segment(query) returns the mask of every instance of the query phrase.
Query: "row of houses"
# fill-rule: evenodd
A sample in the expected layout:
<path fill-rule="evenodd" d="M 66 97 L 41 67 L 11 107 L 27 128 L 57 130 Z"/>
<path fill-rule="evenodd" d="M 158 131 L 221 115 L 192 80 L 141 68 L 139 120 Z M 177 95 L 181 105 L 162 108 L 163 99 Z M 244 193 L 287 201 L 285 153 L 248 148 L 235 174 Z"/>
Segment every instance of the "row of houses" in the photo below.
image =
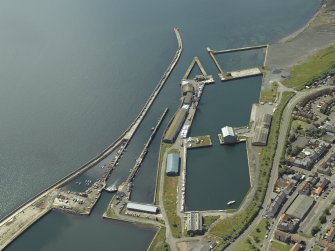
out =
<path fill-rule="evenodd" d="M 312 170 L 311 169 L 315 163 L 321 159 L 328 151 L 331 146 L 330 144 L 326 143 L 320 143 L 316 148 L 312 149 L 305 149 L 302 151 L 303 155 L 296 157 L 291 157 L 287 159 L 287 162 L 292 165 L 301 168 L 308 170 Z"/>

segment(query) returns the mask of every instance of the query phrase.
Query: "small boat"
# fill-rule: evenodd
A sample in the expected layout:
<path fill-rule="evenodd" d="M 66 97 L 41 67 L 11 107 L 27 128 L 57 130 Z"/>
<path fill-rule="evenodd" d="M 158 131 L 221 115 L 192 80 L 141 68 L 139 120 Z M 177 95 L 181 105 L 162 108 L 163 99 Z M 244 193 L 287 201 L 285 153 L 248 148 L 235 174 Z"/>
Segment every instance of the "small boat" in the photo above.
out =
<path fill-rule="evenodd" d="M 237 201 L 230 201 L 226 204 L 229 205 L 231 205 L 235 203 Z"/>

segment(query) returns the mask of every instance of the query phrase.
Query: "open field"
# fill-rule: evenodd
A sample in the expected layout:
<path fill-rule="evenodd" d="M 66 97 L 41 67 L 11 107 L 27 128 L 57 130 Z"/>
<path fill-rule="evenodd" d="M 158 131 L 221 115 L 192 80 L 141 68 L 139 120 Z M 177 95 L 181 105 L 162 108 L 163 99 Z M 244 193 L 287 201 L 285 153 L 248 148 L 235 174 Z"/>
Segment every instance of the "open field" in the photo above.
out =
<path fill-rule="evenodd" d="M 268 146 L 261 148 L 260 161 L 260 173 L 259 178 L 256 185 L 256 190 L 254 198 L 252 202 L 239 214 L 225 219 L 220 222 L 211 229 L 210 233 L 221 238 L 222 241 L 216 250 L 220 250 L 227 246 L 227 245 L 241 234 L 251 223 L 258 213 L 264 200 L 269 179 L 270 173 L 277 144 L 277 137 L 278 137 L 282 114 L 285 107 L 288 102 L 295 94 L 291 92 L 284 92 L 281 101 L 276 110 L 273 116 L 272 123 L 268 140 Z"/>
<path fill-rule="evenodd" d="M 294 88 L 300 90 L 304 88 L 306 83 L 311 80 L 315 79 L 325 73 L 334 68 L 335 62 L 335 44 L 329 47 L 321 50 L 315 54 L 308 57 L 304 61 L 297 65 L 292 68 L 292 72 L 291 77 L 283 82 L 285 86 Z"/>
<path fill-rule="evenodd" d="M 279 251 L 290 251 L 290 249 L 291 249 L 293 245 L 289 245 L 285 243 L 276 241 L 273 241 L 271 247 L 272 248 Z"/>
<path fill-rule="evenodd" d="M 274 102 L 276 98 L 277 94 L 278 84 L 279 83 L 275 82 L 272 85 L 271 90 L 265 90 L 265 89 L 261 91 L 260 96 L 260 102 L 265 102 L 263 103 L 270 102 Z"/>
<path fill-rule="evenodd" d="M 154 204 L 159 204 L 159 200 L 160 182 L 160 175 L 162 170 L 162 166 L 163 158 L 165 152 L 170 146 L 171 148 L 171 144 L 163 143 L 161 143 L 160 147 L 159 160 L 157 172 L 156 183 L 156 187 L 154 199 Z"/>
<path fill-rule="evenodd" d="M 163 198 L 164 207 L 166 212 L 173 237 L 181 237 L 182 233 L 181 226 L 181 220 L 176 211 L 177 209 L 177 196 L 178 176 L 166 176 L 164 180 L 164 187 Z"/>
<path fill-rule="evenodd" d="M 267 219 L 262 219 L 259 223 L 252 231 L 243 241 L 239 242 L 237 246 L 234 249 L 234 251 L 244 251 L 253 250 L 261 247 L 264 241 L 265 236 L 267 231 L 267 227 L 269 223 Z"/>

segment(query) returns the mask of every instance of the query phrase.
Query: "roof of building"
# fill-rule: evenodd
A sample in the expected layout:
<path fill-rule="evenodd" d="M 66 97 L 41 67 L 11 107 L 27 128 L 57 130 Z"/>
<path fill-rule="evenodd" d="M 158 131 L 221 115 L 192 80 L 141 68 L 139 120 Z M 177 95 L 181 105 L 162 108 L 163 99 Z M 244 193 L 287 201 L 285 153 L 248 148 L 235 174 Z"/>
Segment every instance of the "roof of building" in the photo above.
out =
<path fill-rule="evenodd" d="M 188 82 L 187 84 L 183 84 L 182 87 L 182 92 L 184 93 L 189 92 L 193 93 L 194 89 L 193 85 L 192 84 Z"/>
<path fill-rule="evenodd" d="M 187 231 L 201 231 L 202 229 L 202 217 L 200 213 L 198 212 L 192 212 L 188 214 L 187 215 Z"/>
<path fill-rule="evenodd" d="M 170 141 L 170 142 L 174 141 L 177 136 L 182 125 L 185 119 L 187 114 L 187 110 L 185 109 L 179 109 L 173 119 L 166 132 L 164 136 L 164 141 Z"/>
<path fill-rule="evenodd" d="M 233 136 L 234 138 L 235 134 L 233 128 L 228 126 L 226 126 L 221 129 L 222 133 L 223 138 L 224 137 L 229 136 Z"/>
<path fill-rule="evenodd" d="M 304 195 L 298 195 L 297 197 L 286 212 L 286 214 L 294 218 L 302 219 L 307 213 L 314 203 L 314 199 L 311 197 Z"/>
<path fill-rule="evenodd" d="M 261 123 L 263 127 L 269 128 L 271 124 L 272 116 L 273 115 L 268 114 L 264 114 L 261 119 Z"/>
<path fill-rule="evenodd" d="M 187 92 L 185 96 L 184 97 L 183 103 L 186 104 L 191 104 L 193 96 L 194 95 L 190 92 Z"/>
<path fill-rule="evenodd" d="M 173 153 L 169 153 L 167 157 L 166 172 L 168 174 L 177 174 L 179 171 L 179 154 Z"/>
<path fill-rule="evenodd" d="M 332 242 L 333 239 L 335 235 L 335 228 L 333 227 L 331 227 L 327 234 L 327 240 L 331 242 Z"/>
<path fill-rule="evenodd" d="M 301 246 L 297 243 L 295 243 L 290 250 L 291 251 L 299 251 L 300 247 Z"/>
<path fill-rule="evenodd" d="M 279 240 L 286 241 L 290 236 L 289 234 L 280 230 L 276 230 L 274 234 L 274 237 Z"/>
<path fill-rule="evenodd" d="M 152 213 L 157 213 L 159 208 L 156 206 L 144 204 L 135 203 L 133 202 L 128 202 L 127 205 L 127 209 L 132 210 L 147 212 Z"/>

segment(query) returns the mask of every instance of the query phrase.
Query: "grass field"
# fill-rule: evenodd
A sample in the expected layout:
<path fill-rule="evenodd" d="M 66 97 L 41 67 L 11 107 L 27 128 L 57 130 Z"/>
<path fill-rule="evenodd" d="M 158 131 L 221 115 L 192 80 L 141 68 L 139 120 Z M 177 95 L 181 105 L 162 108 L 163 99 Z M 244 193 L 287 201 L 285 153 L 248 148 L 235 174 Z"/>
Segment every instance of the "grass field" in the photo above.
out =
<path fill-rule="evenodd" d="M 232 250 L 235 251 L 242 251 L 255 250 L 260 249 L 264 241 L 267 230 L 267 227 L 269 223 L 267 219 L 262 219 L 259 223 L 252 231 L 247 237 L 237 244 L 237 246 Z"/>
<path fill-rule="evenodd" d="M 285 86 L 294 88 L 299 90 L 303 89 L 306 83 L 316 78 L 332 69 L 335 64 L 335 44 L 329 47 L 320 51 L 304 60 L 303 62 L 297 65 L 292 68 L 292 73 L 291 77 L 283 82 Z"/>
<path fill-rule="evenodd" d="M 157 175 L 156 179 L 156 189 L 154 199 L 155 204 L 159 204 L 159 200 L 160 184 L 160 176 L 163 166 L 162 168 L 163 157 L 165 152 L 168 148 L 172 146 L 171 144 L 163 143 L 161 143 L 160 148 L 159 160 L 158 167 Z"/>
<path fill-rule="evenodd" d="M 220 250 L 225 247 L 245 230 L 251 223 L 258 213 L 265 197 L 268 182 L 277 144 L 277 140 L 281 123 L 281 119 L 283 111 L 285 107 L 288 102 L 295 94 L 291 92 L 284 92 L 281 101 L 276 110 L 273 116 L 268 143 L 266 147 L 261 148 L 260 158 L 260 175 L 256 185 L 256 192 L 253 200 L 241 214 L 231 217 L 225 219 L 220 222 L 213 227 L 210 232 L 213 235 L 221 238 L 221 242 L 216 250 Z"/>
<path fill-rule="evenodd" d="M 290 251 L 290 249 L 291 249 L 293 245 L 289 245 L 285 243 L 276 241 L 273 241 L 271 247 L 272 248 L 273 248 L 279 251 Z"/>
<path fill-rule="evenodd" d="M 260 94 L 260 102 L 265 102 L 263 103 L 270 102 L 274 102 L 277 95 L 278 83 L 276 82 L 275 81 L 272 85 L 271 90 L 262 90 Z"/>

